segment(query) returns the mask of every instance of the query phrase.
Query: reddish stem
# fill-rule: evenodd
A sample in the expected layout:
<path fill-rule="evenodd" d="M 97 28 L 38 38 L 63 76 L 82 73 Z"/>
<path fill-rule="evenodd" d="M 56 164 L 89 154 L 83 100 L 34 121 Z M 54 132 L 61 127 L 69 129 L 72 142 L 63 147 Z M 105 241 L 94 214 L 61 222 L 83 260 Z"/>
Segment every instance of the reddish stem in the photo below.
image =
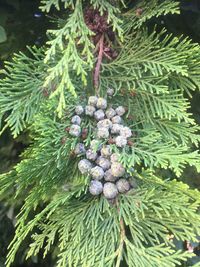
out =
<path fill-rule="evenodd" d="M 102 35 L 99 42 L 99 51 L 96 65 L 94 71 L 94 79 L 93 77 L 94 81 L 93 79 L 95 89 L 96 89 L 98 95 L 99 81 L 99 77 L 100 71 L 103 55 L 104 39 L 104 35 Z"/>

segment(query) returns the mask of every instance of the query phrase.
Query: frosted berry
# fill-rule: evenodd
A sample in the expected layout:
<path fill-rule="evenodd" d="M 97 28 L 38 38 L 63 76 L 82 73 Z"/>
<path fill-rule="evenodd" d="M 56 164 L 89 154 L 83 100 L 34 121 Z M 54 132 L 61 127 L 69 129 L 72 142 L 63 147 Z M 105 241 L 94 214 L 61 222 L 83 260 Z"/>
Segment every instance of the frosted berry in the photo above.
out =
<path fill-rule="evenodd" d="M 106 115 L 108 119 L 110 119 L 116 115 L 116 113 L 114 109 L 112 108 L 110 108 L 106 110 Z"/>
<path fill-rule="evenodd" d="M 110 158 L 111 162 L 111 163 L 116 162 L 120 161 L 119 160 L 119 155 L 117 153 L 113 153 Z"/>
<path fill-rule="evenodd" d="M 80 105 L 79 105 L 75 107 L 75 112 L 77 115 L 81 115 L 84 111 L 84 108 Z"/>
<path fill-rule="evenodd" d="M 103 109 L 103 110 L 107 108 L 107 100 L 103 98 L 98 98 L 96 106 L 98 107 L 96 108 L 102 109 Z"/>
<path fill-rule="evenodd" d="M 78 164 L 78 168 L 81 173 L 84 174 L 88 173 L 92 168 L 92 163 L 86 159 L 82 159 Z"/>
<path fill-rule="evenodd" d="M 100 109 L 94 112 L 94 118 L 98 121 L 103 120 L 105 116 L 105 114 L 103 110 L 101 109 Z"/>
<path fill-rule="evenodd" d="M 88 105 L 95 106 L 96 106 L 98 99 L 98 97 L 96 96 L 90 96 L 88 100 Z"/>
<path fill-rule="evenodd" d="M 93 179 L 100 180 L 104 177 L 104 171 L 101 167 L 97 166 L 93 168 L 92 168 L 90 172 L 91 175 Z"/>
<path fill-rule="evenodd" d="M 116 185 L 110 182 L 108 182 L 104 184 L 103 188 L 103 192 L 104 196 L 108 199 L 112 199 L 116 197 L 118 195 L 118 191 Z"/>
<path fill-rule="evenodd" d="M 81 127 L 78 125 L 73 124 L 70 128 L 69 133 L 71 135 L 75 137 L 76 137 L 80 136 L 81 132 Z"/>
<path fill-rule="evenodd" d="M 111 153 L 111 149 L 109 145 L 105 145 L 107 146 L 103 146 L 101 150 L 101 156 L 105 157 L 106 158 L 110 157 L 112 152 Z"/>
<path fill-rule="evenodd" d="M 102 170 L 108 170 L 110 168 L 111 164 L 109 160 L 101 156 L 97 159 L 96 163 L 102 168 L 104 169 Z"/>
<path fill-rule="evenodd" d="M 110 88 L 107 90 L 107 95 L 109 96 L 113 96 L 114 94 L 114 89 Z"/>
<path fill-rule="evenodd" d="M 104 119 L 102 120 L 97 123 L 97 127 L 100 128 L 105 128 L 109 129 L 112 128 L 112 122 L 108 119 Z"/>
<path fill-rule="evenodd" d="M 83 154 L 86 152 L 85 147 L 83 143 L 78 143 L 75 147 L 74 152 L 76 155 Z"/>
<path fill-rule="evenodd" d="M 120 106 L 115 109 L 115 110 L 117 114 L 117 115 L 122 116 L 124 115 L 126 111 L 124 107 L 122 106 Z"/>
<path fill-rule="evenodd" d="M 111 129 L 111 133 L 114 134 L 119 134 L 122 127 L 122 125 L 118 124 L 113 124 Z"/>
<path fill-rule="evenodd" d="M 98 155 L 97 154 L 96 152 L 91 149 L 90 149 L 86 151 L 86 157 L 88 160 L 95 161 L 96 160 Z"/>
<path fill-rule="evenodd" d="M 128 127 L 122 127 L 120 130 L 120 135 L 126 138 L 130 138 L 132 136 L 132 132 L 130 128 Z"/>
<path fill-rule="evenodd" d="M 109 169 L 105 172 L 104 177 L 105 181 L 114 182 L 117 180 L 117 177 L 114 177 L 112 174 L 111 169 Z"/>
<path fill-rule="evenodd" d="M 112 123 L 115 124 L 121 124 L 122 122 L 122 118 L 119 116 L 117 115 L 112 118 Z"/>
<path fill-rule="evenodd" d="M 118 162 L 113 162 L 111 165 L 111 171 L 113 176 L 117 177 L 121 177 L 125 174 L 125 170 L 122 164 Z"/>
<path fill-rule="evenodd" d="M 96 111 L 95 107 L 93 106 L 88 105 L 88 106 L 85 107 L 85 114 L 91 117 L 93 116 L 95 111 Z"/>
<path fill-rule="evenodd" d="M 120 147 L 121 148 L 126 146 L 127 144 L 127 139 L 125 137 L 121 136 L 117 136 L 115 140 L 116 146 Z"/>
<path fill-rule="evenodd" d="M 73 124 L 80 125 L 81 123 L 81 118 L 77 115 L 76 115 L 72 117 L 71 122 Z"/>
<path fill-rule="evenodd" d="M 125 179 L 119 179 L 116 184 L 117 188 L 120 193 L 125 193 L 129 191 L 130 190 L 130 186 L 129 182 Z"/>
<path fill-rule="evenodd" d="M 100 151 L 102 147 L 101 142 L 98 140 L 94 140 L 96 139 L 92 140 L 90 144 L 90 148 L 94 151 Z"/>
<path fill-rule="evenodd" d="M 92 180 L 90 183 L 89 190 L 90 193 L 95 196 L 100 195 L 103 191 L 103 186 L 101 182 L 96 180 Z"/>
<path fill-rule="evenodd" d="M 109 130 L 106 128 L 105 128 L 101 127 L 103 128 L 98 128 L 97 133 L 97 138 L 102 139 L 107 139 L 109 136 Z"/>

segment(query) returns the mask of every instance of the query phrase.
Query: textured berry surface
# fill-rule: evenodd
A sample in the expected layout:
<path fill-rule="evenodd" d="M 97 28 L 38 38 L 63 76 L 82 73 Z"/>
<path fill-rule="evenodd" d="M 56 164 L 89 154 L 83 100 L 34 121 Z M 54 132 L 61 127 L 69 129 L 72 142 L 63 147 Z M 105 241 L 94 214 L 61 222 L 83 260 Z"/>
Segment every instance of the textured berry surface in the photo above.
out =
<path fill-rule="evenodd" d="M 88 173 L 92 168 L 92 163 L 86 159 L 82 159 L 78 164 L 78 168 L 81 173 L 84 174 Z"/>
<path fill-rule="evenodd" d="M 121 177 L 125 174 L 125 170 L 122 164 L 118 162 L 115 162 L 111 164 L 111 171 L 113 176 L 117 177 Z"/>
<path fill-rule="evenodd" d="M 91 175 L 93 179 L 100 180 L 104 177 L 104 171 L 101 167 L 97 166 L 93 168 L 92 168 L 90 172 Z"/>
<path fill-rule="evenodd" d="M 112 118 L 112 123 L 115 124 L 121 124 L 122 122 L 122 118 L 119 116 L 117 115 Z"/>
<path fill-rule="evenodd" d="M 122 106 L 120 106 L 115 109 L 115 110 L 117 114 L 117 115 L 122 116 L 124 115 L 126 111 L 124 107 Z"/>
<path fill-rule="evenodd" d="M 91 149 L 90 149 L 86 151 L 86 157 L 88 160 L 95 161 L 96 160 L 98 155 L 97 154 L 96 152 Z"/>
<path fill-rule="evenodd" d="M 108 182 L 104 184 L 103 188 L 103 192 L 104 196 L 108 199 L 112 199 L 116 197 L 118 195 L 118 191 L 116 185 L 110 182 Z"/>
<path fill-rule="evenodd" d="M 111 129 L 111 133 L 114 134 L 119 134 L 122 127 L 122 125 L 118 124 L 113 124 Z"/>
<path fill-rule="evenodd" d="M 72 124 L 80 125 L 81 123 L 81 119 L 78 115 L 74 115 L 76 116 L 73 116 L 71 120 Z"/>
<path fill-rule="evenodd" d="M 116 115 L 116 111 L 112 108 L 110 108 L 106 110 L 106 116 L 109 120 L 110 119 Z"/>
<path fill-rule="evenodd" d="M 105 145 L 107 146 L 103 146 L 101 150 L 101 156 L 106 157 L 107 158 L 111 156 L 111 149 L 109 145 Z"/>
<path fill-rule="evenodd" d="M 94 118 L 98 121 L 103 120 L 105 116 L 105 114 L 103 110 L 101 109 L 100 109 L 94 112 Z"/>
<path fill-rule="evenodd" d="M 96 106 L 98 107 L 96 108 L 102 109 L 106 109 L 107 107 L 107 100 L 103 98 L 98 98 Z"/>
<path fill-rule="evenodd" d="M 96 96 L 90 96 L 88 100 L 88 105 L 95 106 L 96 106 L 98 99 L 98 97 Z"/>
<path fill-rule="evenodd" d="M 78 125 L 73 124 L 70 128 L 69 133 L 71 135 L 75 137 L 76 137 L 80 136 L 81 132 L 81 127 Z"/>
<path fill-rule="evenodd" d="M 108 129 L 104 127 L 105 128 L 101 127 L 103 128 L 98 128 L 97 133 L 97 138 L 102 139 L 107 139 L 109 136 L 109 130 Z"/>
<path fill-rule="evenodd" d="M 109 169 L 105 172 L 104 177 L 105 181 L 114 182 L 117 180 L 117 177 L 114 177 L 112 174 L 111 169 Z"/>
<path fill-rule="evenodd" d="M 125 193 L 129 191 L 130 190 L 130 186 L 129 182 L 125 179 L 119 179 L 116 184 L 117 188 L 120 193 Z"/>
<path fill-rule="evenodd" d="M 112 128 L 112 122 L 108 119 L 104 119 L 102 120 L 97 123 L 97 127 L 100 128 L 105 128 L 109 129 Z"/>
<path fill-rule="evenodd" d="M 115 91 L 113 90 L 115 89 L 109 88 L 107 91 L 107 95 L 109 96 L 113 96 Z"/>
<path fill-rule="evenodd" d="M 91 117 L 95 114 L 94 113 L 96 110 L 94 106 L 89 105 L 85 107 L 85 114 Z"/>
<path fill-rule="evenodd" d="M 122 127 L 120 130 L 120 135 L 126 138 L 130 138 L 132 136 L 132 132 L 130 128 L 128 127 Z"/>
<path fill-rule="evenodd" d="M 75 107 L 75 113 L 78 115 L 80 115 L 84 113 L 84 108 L 80 105 L 79 105 Z"/>
<path fill-rule="evenodd" d="M 75 154 L 79 155 L 80 154 L 84 154 L 86 151 L 84 144 L 80 143 L 78 143 L 75 148 L 74 151 Z"/>
<path fill-rule="evenodd" d="M 115 140 L 116 146 L 120 147 L 121 148 L 126 146 L 127 144 L 127 139 L 125 137 L 121 136 L 117 136 Z"/>
<path fill-rule="evenodd" d="M 96 180 L 92 180 L 89 187 L 89 191 L 92 195 L 96 196 L 101 194 L 103 191 L 103 186 L 101 182 Z"/>
<path fill-rule="evenodd" d="M 102 168 L 104 169 L 102 170 L 108 170 L 110 168 L 111 164 L 110 160 L 109 160 L 106 158 L 101 156 L 101 158 L 100 156 L 97 160 L 97 164 Z"/>
<path fill-rule="evenodd" d="M 113 153 L 110 158 L 111 162 L 111 163 L 116 162 L 120 161 L 119 160 L 119 155 L 117 153 Z"/>

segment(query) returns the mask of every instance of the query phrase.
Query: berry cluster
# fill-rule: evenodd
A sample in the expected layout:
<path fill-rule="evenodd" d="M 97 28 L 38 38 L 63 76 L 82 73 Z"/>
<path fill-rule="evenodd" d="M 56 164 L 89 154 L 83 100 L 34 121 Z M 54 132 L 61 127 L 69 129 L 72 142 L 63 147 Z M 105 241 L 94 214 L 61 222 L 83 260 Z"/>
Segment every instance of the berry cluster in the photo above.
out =
<path fill-rule="evenodd" d="M 78 168 L 82 174 L 90 174 L 91 180 L 89 190 L 92 195 L 99 195 L 102 193 L 108 199 L 115 199 L 119 193 L 125 193 L 129 191 L 131 187 L 126 171 L 122 164 L 119 161 L 119 154 L 113 152 L 112 154 L 111 143 L 120 148 L 124 148 L 128 143 L 128 138 L 132 137 L 132 132 L 130 128 L 123 125 L 123 121 L 122 117 L 126 111 L 123 106 L 118 106 L 117 108 L 107 107 L 107 100 L 103 98 L 95 96 L 90 96 L 87 105 L 84 107 L 80 106 L 76 106 L 75 111 L 76 115 L 73 116 L 71 120 L 72 124 L 69 130 L 69 134 L 75 137 L 79 137 L 82 133 L 81 126 L 81 116 L 84 115 L 94 118 L 96 127 L 95 137 L 94 138 L 87 149 L 83 143 L 78 143 L 76 146 L 74 151 L 76 155 L 83 155 L 86 157 L 78 162 Z M 107 92 L 107 96 L 112 96 L 114 92 L 111 88 Z"/>

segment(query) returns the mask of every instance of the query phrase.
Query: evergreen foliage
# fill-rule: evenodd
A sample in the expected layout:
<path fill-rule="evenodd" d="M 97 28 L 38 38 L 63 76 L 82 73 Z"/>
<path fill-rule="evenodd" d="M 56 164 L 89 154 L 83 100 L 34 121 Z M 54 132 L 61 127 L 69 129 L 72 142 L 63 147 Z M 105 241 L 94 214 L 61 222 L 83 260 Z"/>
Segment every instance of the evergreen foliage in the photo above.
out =
<path fill-rule="evenodd" d="M 176 179 L 162 177 L 162 169 L 172 170 L 172 176 L 180 176 L 187 165 L 195 166 L 200 171 L 200 159 L 197 147 L 200 138 L 198 134 L 199 128 L 189 112 L 190 105 L 189 98 L 191 90 L 200 89 L 200 60 L 199 45 L 184 37 L 174 37 L 165 30 L 159 31 L 155 26 L 152 30 L 148 23 L 153 17 L 179 13 L 178 3 L 170 0 L 163 1 L 155 0 L 138 1 L 137 5 L 130 5 L 124 1 L 92 0 L 88 1 L 74 0 L 42 0 L 41 11 L 48 12 L 53 8 L 67 10 L 65 18 L 58 21 L 58 28 L 48 32 L 49 40 L 44 48 L 28 48 L 29 56 L 22 53 L 15 55 L 12 62 L 7 62 L 5 68 L 5 76 L 0 82 L 0 119 L 6 123 L 3 129 L 10 128 L 14 137 L 18 136 L 22 130 L 28 129 L 31 133 L 32 143 L 22 156 L 21 162 L 10 172 L 0 175 L 0 199 L 6 199 L 13 196 L 13 189 L 17 200 L 24 200 L 17 222 L 15 237 L 10 245 L 7 260 L 7 267 L 11 265 L 21 244 L 28 236 L 33 238 L 26 258 L 43 251 L 44 258 L 52 249 L 57 258 L 57 267 L 76 266 L 89 266 L 173 267 L 193 256 L 192 253 L 176 250 L 173 239 L 184 241 L 189 240 L 195 241 L 200 232 L 200 217 L 198 213 L 200 202 L 200 194 Z M 133 145 L 130 152 L 125 149 L 121 150 L 112 144 L 113 151 L 121 153 L 120 160 L 138 186 L 127 194 L 119 196 L 112 204 L 103 197 L 92 197 L 88 192 L 89 179 L 80 173 L 77 167 L 79 159 L 72 153 L 79 139 L 71 137 L 66 130 L 70 125 L 75 106 L 86 102 L 88 96 L 96 93 L 105 96 L 108 88 L 114 88 L 115 94 L 112 100 L 113 105 L 126 105 L 128 110 L 125 121 L 135 134 L 131 139 Z M 85 21 L 85 12 L 91 6 L 99 11 L 102 17 L 106 17 L 107 22 L 115 38 L 107 40 L 109 46 L 116 52 L 117 56 L 103 59 L 99 79 L 99 89 L 92 86 L 92 73 L 98 59 L 96 55 L 100 45 L 94 42 L 95 32 L 90 29 Z M 89 130 L 84 144 L 89 144 L 94 135 L 92 122 L 88 120 L 83 126 Z"/>

